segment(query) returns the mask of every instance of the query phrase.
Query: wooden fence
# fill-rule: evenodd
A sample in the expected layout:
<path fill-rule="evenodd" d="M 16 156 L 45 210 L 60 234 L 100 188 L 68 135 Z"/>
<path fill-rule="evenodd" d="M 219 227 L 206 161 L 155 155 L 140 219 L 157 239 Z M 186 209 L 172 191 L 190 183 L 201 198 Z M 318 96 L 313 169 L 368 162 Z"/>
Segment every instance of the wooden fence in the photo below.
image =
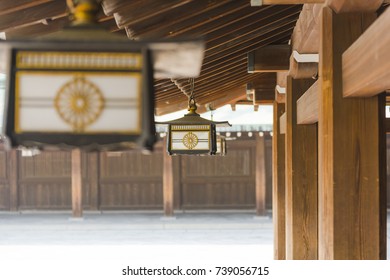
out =
<path fill-rule="evenodd" d="M 173 156 L 174 186 L 174 209 L 255 209 L 255 171 L 256 142 L 254 137 L 243 140 L 228 141 L 228 154 L 224 156 Z M 116 210 L 163 209 L 162 181 L 163 171 L 163 148 L 160 142 L 151 155 L 144 155 L 138 151 L 98 153 L 86 153 L 82 155 L 83 184 L 83 209 L 88 210 Z M 32 157 L 23 157 L 20 152 L 14 150 L 9 152 L 0 151 L 0 210 L 10 211 L 29 210 L 71 210 L 71 157 L 70 152 L 45 152 Z M 272 206 L 272 165 L 271 138 L 267 133 L 265 140 L 266 206 L 269 210 Z"/>

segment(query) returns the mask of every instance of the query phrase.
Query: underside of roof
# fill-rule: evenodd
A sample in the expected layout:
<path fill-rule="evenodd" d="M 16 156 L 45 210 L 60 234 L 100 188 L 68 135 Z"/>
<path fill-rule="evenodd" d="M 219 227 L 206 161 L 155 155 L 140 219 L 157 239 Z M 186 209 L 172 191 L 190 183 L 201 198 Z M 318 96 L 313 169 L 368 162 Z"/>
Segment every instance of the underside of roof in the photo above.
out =
<path fill-rule="evenodd" d="M 264 96 L 264 103 L 270 102 L 273 98 L 276 81 L 275 73 L 247 73 L 247 53 L 263 46 L 277 44 L 288 44 L 294 27 L 302 9 L 302 5 L 287 5 L 251 7 L 249 0 L 210 0 L 206 1 L 184 0 L 134 0 L 130 1 L 122 0 L 103 0 L 101 4 L 102 10 L 99 16 L 99 24 L 111 31 L 126 36 L 131 40 L 177 38 L 203 38 L 206 46 L 200 76 L 195 79 L 195 96 L 200 112 L 205 111 L 207 107 L 215 108 L 228 104 L 254 104 L 252 100 L 248 99 L 246 92 L 247 84 L 253 83 L 264 92 L 270 92 L 269 96 Z M 33 1 L 21 0 L 1 0 L 0 5 L 0 32 L 4 32 L 7 40 L 18 37 L 34 37 L 58 31 L 69 22 L 66 1 L 40 0 Z M 190 91 L 190 84 L 187 78 L 178 80 L 168 79 L 158 79 L 154 80 L 156 113 L 160 115 L 184 109 L 188 106 L 186 94 Z"/>

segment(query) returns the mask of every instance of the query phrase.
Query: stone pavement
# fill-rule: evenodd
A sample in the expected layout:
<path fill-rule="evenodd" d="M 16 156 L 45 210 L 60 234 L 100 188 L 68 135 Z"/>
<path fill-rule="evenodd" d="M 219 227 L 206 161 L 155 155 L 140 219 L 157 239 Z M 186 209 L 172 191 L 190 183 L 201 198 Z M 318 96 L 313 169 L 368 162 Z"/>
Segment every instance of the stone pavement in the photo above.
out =
<path fill-rule="evenodd" d="M 0 245 L 87 245 L 91 244 L 106 245 L 133 245 L 158 244 L 162 245 L 173 244 L 227 244 L 247 245 L 252 244 L 272 244 L 272 219 L 268 217 L 255 218 L 253 213 L 246 212 L 242 213 L 177 213 L 175 219 L 163 218 L 161 213 L 148 213 L 126 212 L 113 213 L 107 212 L 102 214 L 85 212 L 82 220 L 70 218 L 70 213 L 42 213 L 33 212 L 21 214 L 8 214 L 0 212 Z"/>
<path fill-rule="evenodd" d="M 152 251 L 157 246 L 182 246 L 182 248 L 216 246 L 237 246 L 245 249 L 240 253 L 257 256 L 261 250 L 261 256 L 266 259 L 273 259 L 273 228 L 271 216 L 256 218 L 253 212 L 227 212 L 205 213 L 197 212 L 177 213 L 174 219 L 163 219 L 161 213 L 157 212 L 144 213 L 140 212 L 85 212 L 82 220 L 70 218 L 71 212 L 35 212 L 11 214 L 6 212 L 0 212 L 0 249 L 13 246 L 92 246 L 145 246 Z M 388 216 L 388 251 L 390 251 L 390 216 Z"/>

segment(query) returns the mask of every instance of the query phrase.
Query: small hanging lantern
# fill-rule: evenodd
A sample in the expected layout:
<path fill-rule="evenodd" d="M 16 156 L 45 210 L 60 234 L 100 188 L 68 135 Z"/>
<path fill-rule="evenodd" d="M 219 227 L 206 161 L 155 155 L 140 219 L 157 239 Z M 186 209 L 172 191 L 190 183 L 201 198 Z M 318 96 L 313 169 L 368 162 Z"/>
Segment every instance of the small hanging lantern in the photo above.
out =
<path fill-rule="evenodd" d="M 9 63 L 7 78 L 8 111 L 6 118 L 6 134 L 10 139 L 12 146 L 39 147 L 49 146 L 72 147 L 82 147 L 92 149 L 107 148 L 105 149 L 134 148 L 138 144 L 144 148 L 151 149 L 155 141 L 153 94 L 153 72 L 150 51 L 145 44 L 134 44 L 126 38 L 123 38 L 100 29 L 95 23 L 98 6 L 97 2 L 90 0 L 79 0 L 75 6 L 70 8 L 73 12 L 73 24 L 59 32 L 33 40 L 21 40 L 5 41 L 0 44 L 8 55 Z"/>
<path fill-rule="evenodd" d="M 168 124 L 168 133 L 167 150 L 170 155 L 180 154 L 199 155 L 204 154 L 215 155 L 217 150 L 216 126 L 230 126 L 229 122 L 216 122 L 202 118 L 196 111 L 197 108 L 193 93 L 194 87 L 194 80 L 191 78 L 191 93 L 188 102 L 188 113 L 181 118 L 167 122 L 159 123 L 160 124 Z"/>
<path fill-rule="evenodd" d="M 68 0 L 69 8 L 73 13 L 73 24 L 62 31 L 32 40 L 21 40 L 1 41 L 0 50 L 6 57 L 8 70 L 6 76 L 6 96 L 7 112 L 5 118 L 6 125 L 3 134 L 7 135 L 13 146 L 36 147 L 42 148 L 46 146 L 112 150 L 140 147 L 151 149 L 156 140 L 154 118 L 153 64 L 159 65 L 163 51 L 160 43 L 131 41 L 127 38 L 110 33 L 100 28 L 95 22 L 99 6 L 95 0 Z"/>

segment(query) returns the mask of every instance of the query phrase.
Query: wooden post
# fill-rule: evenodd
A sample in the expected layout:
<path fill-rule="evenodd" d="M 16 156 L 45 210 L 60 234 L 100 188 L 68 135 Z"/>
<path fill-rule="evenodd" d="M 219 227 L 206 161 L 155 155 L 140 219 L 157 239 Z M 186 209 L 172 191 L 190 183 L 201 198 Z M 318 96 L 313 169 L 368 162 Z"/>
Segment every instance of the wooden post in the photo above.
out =
<path fill-rule="evenodd" d="M 316 125 L 297 125 L 297 101 L 313 83 L 314 79 L 297 80 L 287 77 L 286 119 L 287 123 L 286 130 L 286 230 L 286 259 L 318 259 L 318 243 L 317 194 L 318 179 L 317 172 L 317 129 Z"/>
<path fill-rule="evenodd" d="M 172 217 L 174 214 L 173 202 L 174 196 L 173 187 L 174 189 L 173 178 L 173 167 L 172 156 L 171 156 L 166 152 L 167 138 L 167 137 L 164 138 L 163 153 L 163 198 L 164 216 L 167 217 Z"/>
<path fill-rule="evenodd" d="M 72 168 L 71 167 L 72 173 L 72 181 L 71 179 L 72 185 L 72 214 L 73 218 L 80 218 L 83 216 L 82 201 L 82 180 L 81 157 L 81 150 L 77 148 L 76 148 L 72 150 L 71 156 Z"/>
<path fill-rule="evenodd" d="M 99 208 L 99 165 L 100 153 L 98 152 L 90 152 L 87 157 L 88 161 L 88 176 L 90 192 L 90 210 L 98 210 Z"/>
<path fill-rule="evenodd" d="M 386 170 L 385 158 L 386 150 L 383 146 L 382 120 L 378 116 L 383 115 L 384 105 L 380 97 L 362 98 L 343 98 L 341 57 L 343 53 L 360 35 L 375 18 L 375 14 L 335 14 L 329 7 L 324 7 L 322 15 L 320 59 L 319 74 L 321 86 L 319 104 L 319 124 L 318 128 L 319 140 L 319 259 L 386 259 L 386 204 L 384 203 L 386 194 L 386 181 L 383 175 Z"/>
<path fill-rule="evenodd" d="M 273 211 L 274 237 L 274 259 L 279 260 L 286 259 L 285 250 L 286 252 L 285 241 L 285 135 L 280 133 L 280 116 L 285 112 L 285 104 L 274 102 L 273 113 L 273 136 L 272 140 L 273 172 Z"/>
<path fill-rule="evenodd" d="M 18 195 L 18 163 L 19 161 L 18 156 L 18 152 L 16 149 L 12 149 L 9 153 L 9 174 L 10 198 L 10 206 L 9 204 L 10 211 L 17 211 L 19 206 L 18 203 L 19 202 Z"/>
<path fill-rule="evenodd" d="M 265 167 L 265 141 L 263 136 L 256 135 L 256 170 L 255 174 L 256 178 L 255 177 L 256 183 L 256 216 L 264 216 L 266 213 L 266 185 L 265 176 L 266 172 Z"/>

